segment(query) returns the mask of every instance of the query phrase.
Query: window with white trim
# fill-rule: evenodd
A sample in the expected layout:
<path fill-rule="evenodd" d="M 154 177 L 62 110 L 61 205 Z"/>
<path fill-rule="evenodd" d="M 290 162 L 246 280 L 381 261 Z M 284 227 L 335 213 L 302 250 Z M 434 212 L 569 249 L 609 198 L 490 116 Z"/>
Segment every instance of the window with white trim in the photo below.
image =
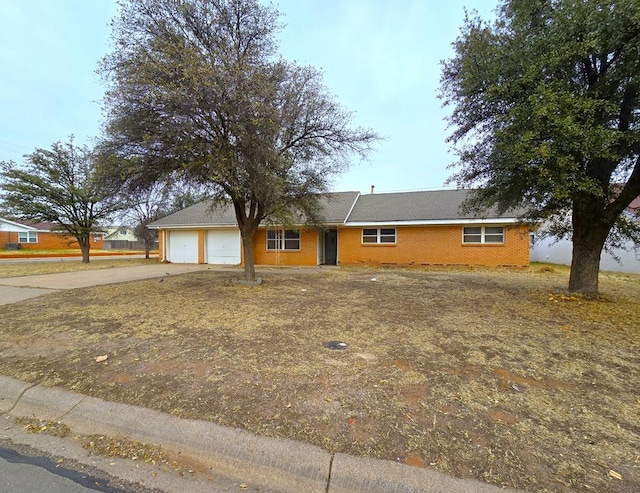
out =
<path fill-rule="evenodd" d="M 300 230 L 267 230 L 267 251 L 288 250 L 300 250 Z"/>
<path fill-rule="evenodd" d="M 468 244 L 499 244 L 504 243 L 504 227 L 488 226 L 476 226 L 472 227 L 463 227 L 463 243 Z"/>
<path fill-rule="evenodd" d="M 37 232 L 19 232 L 18 237 L 19 243 L 37 243 L 38 239 Z"/>
<path fill-rule="evenodd" d="M 366 228 L 362 230 L 362 243 L 369 244 L 396 244 L 396 228 Z"/>

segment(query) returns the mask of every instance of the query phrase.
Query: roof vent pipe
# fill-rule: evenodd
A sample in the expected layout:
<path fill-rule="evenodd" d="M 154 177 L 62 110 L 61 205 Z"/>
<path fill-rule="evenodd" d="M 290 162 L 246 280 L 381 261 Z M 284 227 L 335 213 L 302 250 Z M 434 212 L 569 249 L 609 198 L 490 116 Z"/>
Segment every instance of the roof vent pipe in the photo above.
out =
<path fill-rule="evenodd" d="M 371 185 L 371 192 L 369 193 L 374 194 L 375 185 Z"/>

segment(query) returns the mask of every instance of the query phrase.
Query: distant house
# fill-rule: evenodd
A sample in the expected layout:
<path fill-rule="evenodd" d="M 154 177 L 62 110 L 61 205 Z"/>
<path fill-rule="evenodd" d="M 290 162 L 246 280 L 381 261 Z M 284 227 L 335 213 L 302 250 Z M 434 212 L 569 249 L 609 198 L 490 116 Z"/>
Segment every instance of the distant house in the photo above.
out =
<path fill-rule="evenodd" d="M 566 239 L 560 240 L 553 238 L 543 238 L 537 241 L 534 234 L 534 241 L 532 241 L 530 255 L 532 261 L 537 262 L 545 262 L 563 265 L 571 265 L 572 259 L 572 250 L 573 246 L 571 241 Z M 601 255 L 600 266 L 600 270 L 607 271 L 634 273 L 640 273 L 640 244 L 636 244 L 630 241 L 628 241 L 623 248 L 614 250 L 613 255 L 603 251 Z M 626 213 L 633 219 L 640 221 L 640 197 L 633 201 L 627 209 Z"/>
<path fill-rule="evenodd" d="M 109 226 L 104 229 L 104 234 L 103 249 L 108 250 L 113 250 L 117 249 L 124 250 L 144 250 L 145 248 L 144 242 L 140 241 L 135 235 L 133 228 L 126 226 Z M 157 250 L 157 242 L 150 246 L 152 250 Z"/>
<path fill-rule="evenodd" d="M 281 265 L 302 266 L 325 265 L 473 265 L 525 267 L 529 265 L 529 228 L 519 223 L 517 215 L 490 213 L 483 217 L 460 213 L 460 206 L 468 194 L 465 190 L 369 194 L 364 196 L 357 192 L 341 192 L 322 196 L 324 222 L 321 228 L 302 225 L 285 227 L 261 225 L 254 238 L 255 265 Z M 179 263 L 242 264 L 242 254 L 240 234 L 232 207 L 220 206 L 211 210 L 210 203 L 202 202 L 151 223 L 148 227 L 159 230 L 159 260 Z"/>
<path fill-rule="evenodd" d="M 21 249 L 44 250 L 75 249 L 79 249 L 79 246 L 73 237 L 64 232 L 59 230 L 55 224 L 51 223 L 32 223 L 13 221 L 4 218 L 0 218 L 0 250 L 12 250 Z M 103 243 L 102 234 L 96 234 L 92 236 L 92 242 L 91 247 L 97 249 L 102 249 Z"/>

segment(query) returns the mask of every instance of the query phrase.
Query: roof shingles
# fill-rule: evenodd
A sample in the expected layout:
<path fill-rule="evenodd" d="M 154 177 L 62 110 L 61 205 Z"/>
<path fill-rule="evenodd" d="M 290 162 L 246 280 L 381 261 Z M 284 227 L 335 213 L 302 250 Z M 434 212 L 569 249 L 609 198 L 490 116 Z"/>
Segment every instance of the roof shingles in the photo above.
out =
<path fill-rule="evenodd" d="M 348 219 L 347 223 L 365 223 L 388 222 L 453 220 L 468 219 L 476 219 L 477 215 L 471 214 L 462 214 L 459 207 L 469 194 L 469 190 L 441 190 L 439 191 L 428 191 L 376 194 L 364 195 L 360 197 Z M 514 215 L 499 215 L 491 211 L 484 214 L 484 218 L 514 217 Z"/>
<path fill-rule="evenodd" d="M 460 207 L 470 190 L 442 190 L 434 191 L 391 193 L 361 195 L 357 192 L 341 192 L 326 194 L 322 196 L 323 218 L 325 224 L 334 224 L 400 222 L 458 221 L 468 219 L 477 219 L 476 214 L 461 214 Z M 237 226 L 234 210 L 229 204 L 222 204 L 211 209 L 211 201 L 204 201 L 156 221 L 149 226 L 156 228 L 178 227 L 183 228 L 190 226 L 198 227 L 209 226 Z M 482 218 L 516 218 L 517 213 L 499 215 L 489 210 Z"/>

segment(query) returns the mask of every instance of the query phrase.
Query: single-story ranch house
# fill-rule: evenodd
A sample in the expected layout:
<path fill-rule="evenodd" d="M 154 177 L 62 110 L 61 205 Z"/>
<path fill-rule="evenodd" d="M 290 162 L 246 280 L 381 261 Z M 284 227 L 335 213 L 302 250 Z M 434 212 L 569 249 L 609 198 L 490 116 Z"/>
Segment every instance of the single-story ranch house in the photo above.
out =
<path fill-rule="evenodd" d="M 12 221 L 4 218 L 0 218 L 0 250 L 9 249 L 52 250 L 57 249 L 80 249 L 79 245 L 76 240 L 65 232 L 58 229 L 55 224 L 49 223 L 29 223 Z M 103 245 L 103 234 L 96 234 L 92 236 L 92 243 L 91 247 L 97 249 L 102 249 Z"/>
<path fill-rule="evenodd" d="M 469 265 L 525 267 L 529 266 L 529 228 L 519 223 L 516 214 L 504 215 L 489 213 L 482 218 L 460 213 L 460 205 L 469 193 L 465 190 L 434 191 L 372 194 L 362 195 L 358 192 L 341 192 L 323 195 L 323 227 L 298 226 L 285 228 L 267 225 L 259 227 L 254 240 L 255 265 L 313 266 L 318 265 Z M 159 256 L 161 261 L 179 263 L 240 264 L 242 260 L 241 238 L 232 206 L 218 206 L 211 210 L 211 203 L 205 201 L 158 220 L 148 226 L 159 231 Z"/>

